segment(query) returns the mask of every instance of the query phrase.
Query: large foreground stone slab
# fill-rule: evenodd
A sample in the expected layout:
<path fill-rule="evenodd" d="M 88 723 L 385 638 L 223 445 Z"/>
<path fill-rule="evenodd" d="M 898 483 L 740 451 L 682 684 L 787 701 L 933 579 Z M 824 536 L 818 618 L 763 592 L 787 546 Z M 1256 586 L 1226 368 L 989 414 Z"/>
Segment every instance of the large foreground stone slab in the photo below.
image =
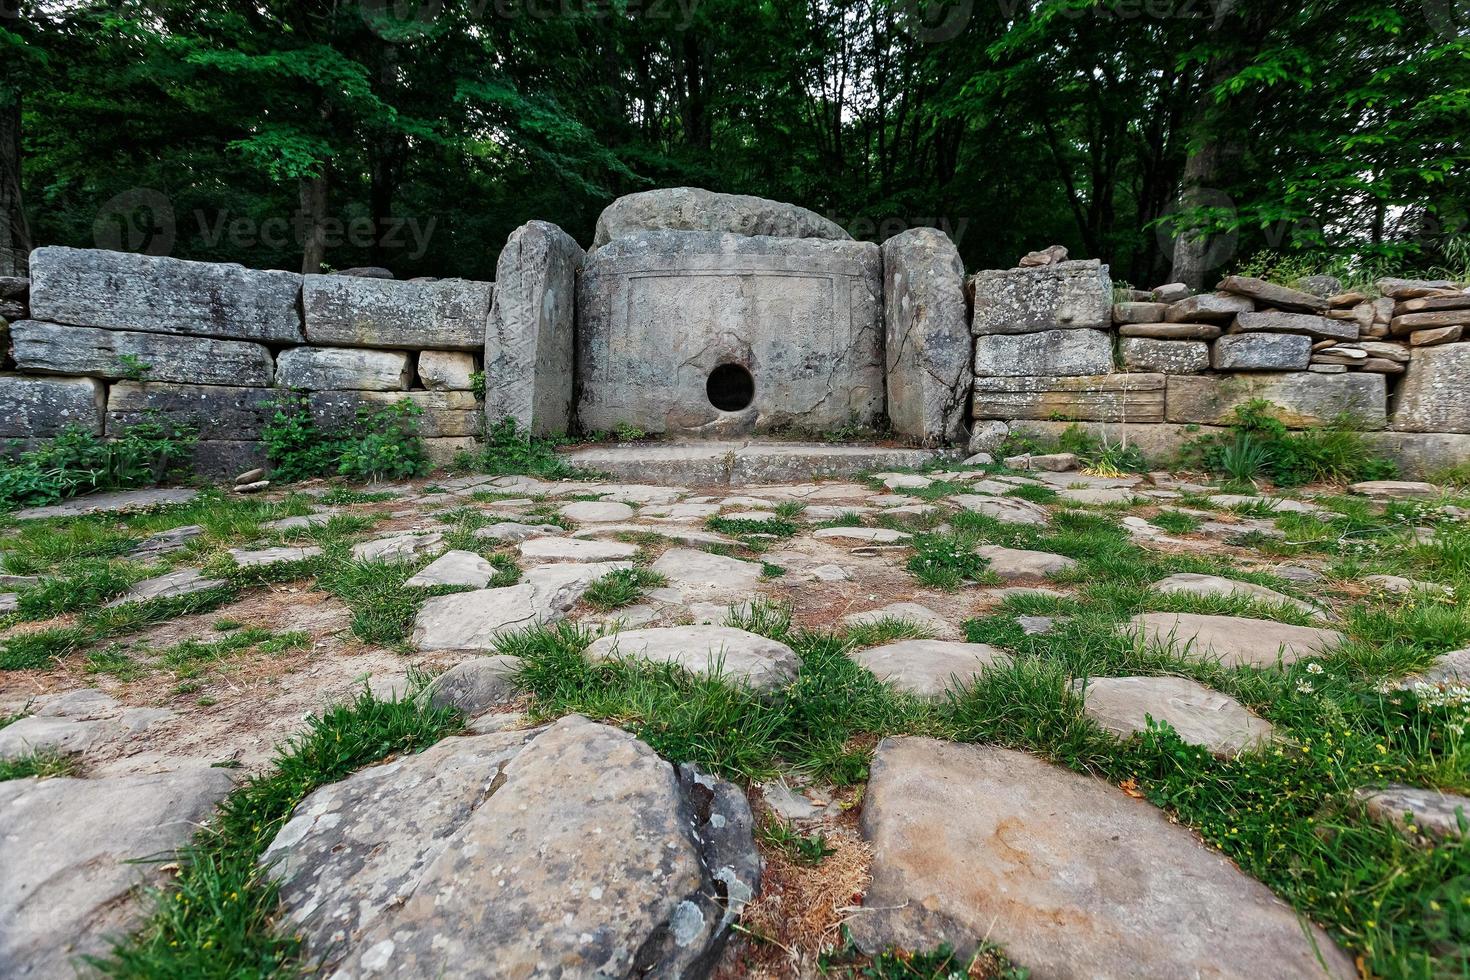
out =
<path fill-rule="evenodd" d="M 734 684 L 746 685 L 756 690 L 769 691 L 780 689 L 795 680 L 799 665 L 798 657 L 789 646 L 761 635 L 730 627 L 707 625 L 695 625 L 632 630 L 615 633 L 595 640 L 583 654 L 591 662 L 615 660 L 642 661 L 673 665 L 698 676 L 719 676 Z"/>
<path fill-rule="evenodd" d="M 102 434 L 105 385 L 94 378 L 82 377 L 41 378 L 5 374 L 0 376 L 0 439 L 33 439 L 53 437 L 71 426 L 96 435 Z"/>
<path fill-rule="evenodd" d="M 484 342 L 485 325 L 491 302 L 492 284 L 458 279 L 417 282 L 334 275 L 305 275 L 302 291 L 306 339 L 309 344 L 412 349 L 480 350 Z"/>
<path fill-rule="evenodd" d="M 10 332 L 15 362 L 20 371 L 74 375 L 88 375 L 112 379 L 127 378 L 142 368 L 143 377 L 152 381 L 265 387 L 271 384 L 275 367 L 268 347 L 252 342 L 117 331 L 26 320 L 12 324 Z"/>
<path fill-rule="evenodd" d="M 1110 326 L 1113 291 L 1108 269 L 1096 259 L 1063 262 L 1043 267 L 980 271 L 970 278 L 968 286 L 974 302 L 972 331 L 975 335 L 1028 333 L 1058 329 L 1106 329 Z"/>
<path fill-rule="evenodd" d="M 662 230 L 726 233 L 741 235 L 805 239 L 849 240 L 851 236 L 836 223 L 803 207 L 749 195 L 718 193 L 695 187 L 674 187 L 621 196 L 604 210 L 597 221 L 593 249 L 600 249 L 616 238 L 645 231 Z"/>
<path fill-rule="evenodd" d="M 151 420 L 164 420 L 172 424 L 191 427 L 201 440 L 247 441 L 260 439 L 266 424 L 271 418 L 278 393 L 268 388 L 120 381 L 111 386 L 108 395 L 106 421 L 108 434 L 114 435 L 131 426 Z"/>
<path fill-rule="evenodd" d="M 1331 375 L 1300 372 L 1274 375 L 1240 374 L 1220 376 L 1174 376 L 1167 379 L 1167 420 L 1172 423 L 1215 425 L 1227 425 L 1233 422 L 1235 410 L 1253 400 L 1263 399 L 1276 405 L 1275 415 L 1290 428 L 1303 428 L 1327 425 L 1343 414 L 1352 416 L 1359 428 L 1380 429 L 1387 423 L 1386 401 L 1386 383 L 1382 374 L 1354 373 Z"/>
<path fill-rule="evenodd" d="M 674 548 L 668 550 L 653 563 L 650 570 L 664 576 L 672 587 L 690 599 L 710 600 L 729 597 L 747 598 L 762 578 L 761 564 L 689 548 Z"/>
<path fill-rule="evenodd" d="M 1107 731 L 1124 738 L 1147 731 L 1149 720 L 1168 723 L 1184 742 L 1203 746 L 1217 756 L 1232 757 L 1270 740 L 1274 731 L 1273 726 L 1233 698 L 1185 678 L 1161 676 L 1097 677 L 1072 682 L 1072 688 L 1083 696 L 1085 713 Z"/>
<path fill-rule="evenodd" d="M 14 512 L 11 517 L 20 520 L 77 517 L 100 513 L 135 513 L 193 501 L 199 494 L 199 490 L 186 488 L 170 488 L 103 492 L 71 499 L 58 504 L 24 509 Z"/>
<path fill-rule="evenodd" d="M 262 857 L 280 875 L 286 920 L 305 935 L 307 950 L 337 976 L 414 978 L 703 976 L 718 955 L 729 925 L 759 886 L 759 867 L 748 804 L 737 788 L 686 768 L 676 769 L 627 732 L 571 715 L 546 729 L 447 739 L 422 753 L 362 771 L 308 795 Z"/>
<path fill-rule="evenodd" d="M 873 878 L 861 910 L 848 923 L 858 946 L 871 953 L 892 946 L 922 950 L 949 943 L 964 957 L 986 938 L 1037 977 L 1075 979 L 1200 977 L 1287 980 L 1356 977 L 1353 964 L 1320 929 L 1302 924 L 1294 910 L 1150 804 L 1095 778 L 1063 770 L 1017 751 L 906 737 L 884 739 L 875 756 L 863 805 L 862 830 L 874 847 Z"/>
<path fill-rule="evenodd" d="M 973 378 L 971 367 L 971 341 L 963 282 L 965 269 L 954 244 L 942 231 L 919 227 L 889 238 L 881 246 L 883 269 L 887 413 L 895 433 L 929 446 L 955 442 L 966 427 L 969 394 Z"/>
<path fill-rule="evenodd" d="M 1034 550 L 1014 549 L 993 545 L 977 547 L 976 553 L 988 560 L 988 570 L 1006 579 L 1042 578 L 1072 570 L 1078 564 L 1072 558 Z"/>
<path fill-rule="evenodd" d="M 916 639 L 902 641 L 856 651 L 850 656 L 881 681 L 902 691 L 930 700 L 942 700 L 949 692 L 961 690 L 973 682 L 989 665 L 1009 662 L 1009 655 L 990 645 L 939 640 Z"/>
<path fill-rule="evenodd" d="M 303 338 L 298 303 L 302 277 L 294 273 L 248 269 L 240 265 L 197 262 L 142 254 L 50 246 L 35 249 L 30 256 L 30 316 L 50 322 L 115 329 L 242 339 L 278 343 L 300 343 Z"/>
<path fill-rule="evenodd" d="M 1165 376 L 1161 374 L 1105 374 L 1079 377 L 976 377 L 972 414 L 977 419 L 1017 420 L 1025 419 L 1146 423 L 1165 421 Z"/>
<path fill-rule="evenodd" d="M 1106 374 L 1113 369 L 1113 346 L 1111 334 L 1100 330 L 1059 329 L 1022 334 L 991 334 L 975 337 L 974 375 L 978 377 L 1074 376 Z"/>
<path fill-rule="evenodd" d="M 83 756 L 102 746 L 129 740 L 174 717 L 174 711 L 161 708 L 133 708 L 124 706 L 103 692 L 91 689 L 79 689 L 52 698 L 31 714 L 0 728 L 0 758 L 10 758 L 40 753 L 68 756 Z"/>
<path fill-rule="evenodd" d="M 89 779 L 23 779 L 0 783 L 0 862 L 6 887 L 0 888 L 0 975 L 12 978 L 56 978 L 76 976 L 76 956 L 106 954 L 110 938 L 135 926 L 143 909 L 138 896 L 139 886 L 163 884 L 159 861 L 189 841 L 233 784 L 226 769 L 198 768 L 169 773 Z"/>
<path fill-rule="evenodd" d="M 491 421 L 512 417 L 522 429 L 541 436 L 569 432 L 573 407 L 574 315 L 576 279 L 585 261 L 585 253 L 572 237 L 556 225 L 542 221 L 531 221 L 512 232 L 498 259 L 495 292 L 484 344 L 486 415 Z"/>
<path fill-rule="evenodd" d="M 1343 641 L 1344 635 L 1333 630 L 1289 625 L 1271 621 L 1239 617 L 1167 613 L 1148 613 L 1135 616 L 1131 622 L 1131 630 L 1145 643 L 1162 648 L 1168 648 L 1181 655 L 1218 661 L 1227 667 L 1244 666 L 1269 667 L 1327 653 Z"/>
<path fill-rule="evenodd" d="M 880 249 L 872 243 L 746 237 L 662 230 L 618 238 L 590 255 L 577 286 L 579 417 L 582 429 L 612 431 L 622 424 L 664 434 L 737 435 L 788 427 L 822 431 L 853 423 L 873 423 L 884 406 Z"/>
<path fill-rule="evenodd" d="M 278 383 L 282 387 L 314 391 L 339 389 L 381 391 L 400 391 L 408 388 L 411 375 L 409 354 L 396 351 L 337 348 L 297 347 L 282 351 L 278 361 Z"/>
<path fill-rule="evenodd" d="M 1470 379 L 1470 343 L 1417 348 L 1399 385 L 1392 423 L 1393 429 L 1414 432 L 1470 433 L 1470 398 L 1466 394 Z"/>

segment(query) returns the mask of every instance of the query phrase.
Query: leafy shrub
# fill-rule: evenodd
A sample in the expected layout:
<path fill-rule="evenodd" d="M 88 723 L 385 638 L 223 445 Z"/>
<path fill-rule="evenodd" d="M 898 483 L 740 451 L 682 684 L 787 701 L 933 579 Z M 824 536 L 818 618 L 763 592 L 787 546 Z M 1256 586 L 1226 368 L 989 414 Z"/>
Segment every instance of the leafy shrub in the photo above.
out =
<path fill-rule="evenodd" d="M 1209 435 L 1191 441 L 1183 450 L 1186 461 L 1244 482 L 1264 473 L 1281 488 L 1321 481 L 1344 482 L 1389 478 L 1396 474 L 1396 464 L 1375 454 L 1354 427 L 1351 417 L 1341 416 L 1325 427 L 1293 432 L 1274 414 L 1278 407 L 1266 400 L 1256 399 L 1236 407 L 1230 436 Z"/>
<path fill-rule="evenodd" d="M 556 447 L 565 441 L 561 439 L 538 437 L 521 430 L 514 418 L 506 417 L 491 425 L 486 433 L 483 448 L 476 454 L 463 454 L 455 463 L 459 467 L 493 475 L 529 475 L 549 479 L 560 479 L 575 475 L 577 471 L 555 452 Z"/>
<path fill-rule="evenodd" d="M 133 488 L 158 484 L 187 461 L 197 437 L 188 428 L 151 419 L 135 424 L 116 437 L 106 440 L 81 428 L 69 427 L 59 435 L 0 463 L 0 509 L 51 504 L 70 497 L 94 491 Z"/>
<path fill-rule="evenodd" d="M 354 425 L 348 430 L 330 433 L 323 432 L 312 417 L 306 397 L 296 391 L 279 396 L 263 433 L 274 478 L 285 483 L 334 473 L 365 480 L 396 479 L 422 475 L 430 469 L 416 420 L 423 410 L 407 399 L 379 408 L 359 407 Z"/>

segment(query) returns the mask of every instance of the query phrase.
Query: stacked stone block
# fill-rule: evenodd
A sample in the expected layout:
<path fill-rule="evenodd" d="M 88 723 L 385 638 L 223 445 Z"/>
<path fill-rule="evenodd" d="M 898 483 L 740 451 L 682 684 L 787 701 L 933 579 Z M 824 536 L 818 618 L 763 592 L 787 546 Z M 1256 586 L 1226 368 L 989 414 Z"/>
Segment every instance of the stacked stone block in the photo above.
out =
<path fill-rule="evenodd" d="M 206 475 L 229 475 L 265 463 L 264 429 L 282 388 L 303 391 L 316 422 L 327 431 L 350 423 L 360 407 L 373 408 L 406 398 L 421 407 L 420 427 L 432 458 L 444 459 L 473 446 L 482 414 L 472 390 L 492 299 L 493 284 L 460 280 L 414 281 L 254 270 L 239 266 L 97 250 L 43 247 L 31 254 L 29 290 L 0 282 L 0 300 L 15 317 L 8 327 L 8 372 L 0 377 L 0 438 L 32 443 L 74 425 L 106 437 L 152 417 L 190 426 L 199 433 L 194 469 Z"/>

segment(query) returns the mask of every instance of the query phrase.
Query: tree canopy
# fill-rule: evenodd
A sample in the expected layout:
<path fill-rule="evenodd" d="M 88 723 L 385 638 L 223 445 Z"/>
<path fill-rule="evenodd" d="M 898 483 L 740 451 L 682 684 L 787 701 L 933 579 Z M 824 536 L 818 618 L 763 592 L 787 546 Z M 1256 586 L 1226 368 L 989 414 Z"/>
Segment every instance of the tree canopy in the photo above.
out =
<path fill-rule="evenodd" d="M 1054 243 L 1111 262 L 1116 277 L 1149 286 L 1176 272 L 1197 277 L 1266 248 L 1427 267 L 1464 245 L 1470 210 L 1470 16 L 1457 0 L 996 0 L 94 0 L 0 4 L 0 37 L 8 51 L 0 86 L 9 122 L 0 119 L 0 200 L 11 212 L 11 239 L 152 251 L 268 267 L 386 265 L 398 275 L 491 277 L 505 234 L 532 217 L 554 221 L 587 243 L 598 212 L 618 194 L 681 183 L 797 202 L 833 218 L 857 237 L 878 240 L 910 226 L 938 225 L 956 239 L 969 268 L 1009 265 L 1024 251 Z"/>

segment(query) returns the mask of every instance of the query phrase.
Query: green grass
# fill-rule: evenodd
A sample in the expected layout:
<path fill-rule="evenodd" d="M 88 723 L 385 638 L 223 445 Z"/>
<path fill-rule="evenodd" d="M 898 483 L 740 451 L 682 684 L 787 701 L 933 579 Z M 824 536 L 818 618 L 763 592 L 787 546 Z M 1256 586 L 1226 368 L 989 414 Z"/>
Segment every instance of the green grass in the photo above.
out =
<path fill-rule="evenodd" d="M 848 980 L 971 980 L 1025 980 L 1030 974 L 1026 969 L 1012 965 L 1001 948 L 989 942 L 981 942 L 970 957 L 960 957 L 947 944 L 927 952 L 890 949 L 871 957 L 862 953 L 849 941 L 842 949 L 823 956 L 819 966 L 821 976 Z"/>
<path fill-rule="evenodd" d="M 1176 510 L 1162 510 L 1157 514 L 1149 519 L 1150 523 L 1172 534 L 1189 534 L 1198 530 L 1204 521 L 1196 517 Z"/>
<path fill-rule="evenodd" d="M 803 834 L 794 829 L 789 823 L 775 818 L 768 818 L 761 821 L 757 828 L 757 838 L 763 845 L 780 851 L 795 863 L 813 866 L 820 864 L 822 860 L 833 852 L 825 835 L 819 831 Z"/>
<path fill-rule="evenodd" d="M 69 757 L 47 752 L 37 752 L 24 755 L 0 758 L 0 782 L 31 777 L 45 778 L 74 775 L 77 771 L 76 761 Z"/>
<path fill-rule="evenodd" d="M 425 706 L 412 699 L 382 702 L 364 691 L 348 704 L 335 706 L 308 721 L 305 731 L 283 745 L 269 770 L 250 779 L 224 799 L 214 820 L 179 857 L 180 872 L 168 888 L 151 894 L 151 909 L 141 930 L 117 944 L 107 956 L 91 961 L 104 975 L 153 980 L 173 978 L 287 977 L 308 973 L 299 940 L 273 924 L 278 911 L 278 891 L 269 871 L 256 862 L 296 806 L 309 792 L 389 755 L 418 752 L 460 729 L 463 720 L 451 710 Z"/>
<path fill-rule="evenodd" d="M 251 651 L 272 655 L 307 649 L 310 645 L 310 635 L 301 630 L 281 633 L 258 627 L 247 627 L 228 632 L 220 638 L 212 641 L 192 639 L 178 643 L 164 651 L 159 658 L 159 666 L 170 670 L 178 680 L 189 680 L 203 675 L 209 668 L 223 664 L 230 658 Z"/>
<path fill-rule="evenodd" d="M 1000 579 L 988 570 L 989 561 L 974 552 L 977 544 L 982 543 L 975 534 L 964 531 L 953 531 L 945 533 L 917 533 L 910 541 L 915 553 L 909 559 L 906 567 L 919 582 L 929 587 L 954 592 L 966 582 L 985 585 L 999 583 Z"/>
<path fill-rule="evenodd" d="M 595 581 L 585 592 L 583 598 L 594 608 L 604 611 L 609 611 L 631 605 L 640 600 L 650 590 L 667 584 L 667 579 L 662 575 L 640 567 L 612 571 Z"/>

